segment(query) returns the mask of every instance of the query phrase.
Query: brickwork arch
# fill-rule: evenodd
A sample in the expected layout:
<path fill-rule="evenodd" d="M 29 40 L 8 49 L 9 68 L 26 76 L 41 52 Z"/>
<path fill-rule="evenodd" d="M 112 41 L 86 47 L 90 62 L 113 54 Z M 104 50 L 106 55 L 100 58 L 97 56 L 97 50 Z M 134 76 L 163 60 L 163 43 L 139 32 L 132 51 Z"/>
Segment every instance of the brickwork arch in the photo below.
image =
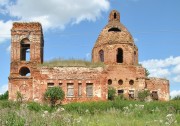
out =
<path fill-rule="evenodd" d="M 22 76 L 30 76 L 31 74 L 30 69 L 29 68 L 24 66 L 25 67 L 21 67 L 19 71 L 19 74 Z"/>
<path fill-rule="evenodd" d="M 27 38 L 25 38 L 21 40 L 20 45 L 20 51 L 21 49 L 20 53 L 20 57 L 21 61 L 30 61 L 30 40 Z"/>

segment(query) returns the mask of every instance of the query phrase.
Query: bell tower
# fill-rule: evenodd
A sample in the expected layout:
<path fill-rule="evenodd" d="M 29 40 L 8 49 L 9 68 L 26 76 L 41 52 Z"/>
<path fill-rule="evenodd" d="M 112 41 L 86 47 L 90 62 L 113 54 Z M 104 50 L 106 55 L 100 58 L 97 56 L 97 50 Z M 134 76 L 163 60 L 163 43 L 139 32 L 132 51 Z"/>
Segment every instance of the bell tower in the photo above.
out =
<path fill-rule="evenodd" d="M 29 101 L 27 100 L 33 99 L 33 86 L 34 88 L 33 82 L 34 84 L 33 78 L 36 76 L 35 73 L 37 70 L 38 63 L 39 64 L 43 63 L 43 51 L 44 43 L 43 36 L 42 27 L 40 23 L 32 22 L 34 23 L 22 23 L 14 22 L 11 31 L 11 59 L 10 70 L 8 90 L 9 92 L 9 99 L 13 99 L 12 100 L 16 99 L 16 95 L 18 90 L 23 96 L 23 100 Z"/>
<path fill-rule="evenodd" d="M 31 74 L 31 68 L 36 65 L 39 64 L 43 63 L 43 51 L 44 43 L 43 36 L 42 27 L 40 23 L 20 23 L 16 22 L 12 24 L 14 25 L 13 26 L 11 30 L 11 62 L 10 77 L 11 75 L 20 76 L 26 76 L 26 74 Z"/>

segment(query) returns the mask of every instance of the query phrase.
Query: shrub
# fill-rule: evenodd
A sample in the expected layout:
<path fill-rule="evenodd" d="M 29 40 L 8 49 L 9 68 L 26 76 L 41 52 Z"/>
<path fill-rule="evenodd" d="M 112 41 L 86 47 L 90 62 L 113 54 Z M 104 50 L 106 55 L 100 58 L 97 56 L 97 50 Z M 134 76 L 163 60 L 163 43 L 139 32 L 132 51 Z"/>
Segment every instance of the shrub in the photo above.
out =
<path fill-rule="evenodd" d="M 114 100 L 116 92 L 115 88 L 111 87 L 108 87 L 108 100 Z"/>
<path fill-rule="evenodd" d="M 7 90 L 4 94 L 0 95 L 0 100 L 7 100 L 8 98 L 8 92 Z"/>
<path fill-rule="evenodd" d="M 18 91 L 16 93 L 16 100 L 18 103 L 22 103 L 23 99 L 23 95 Z"/>
<path fill-rule="evenodd" d="M 148 90 L 142 90 L 138 92 L 138 99 L 141 101 L 145 101 L 146 98 L 150 95 L 150 91 Z"/>
<path fill-rule="evenodd" d="M 59 87 L 51 87 L 53 88 L 48 88 L 46 91 L 44 97 L 45 95 L 45 98 L 49 100 L 52 107 L 54 107 L 57 101 L 60 100 L 60 101 L 64 99 L 65 94 L 63 90 Z"/>
<path fill-rule="evenodd" d="M 35 102 L 29 102 L 27 106 L 27 107 L 29 110 L 38 112 L 41 111 L 42 108 L 40 104 Z"/>

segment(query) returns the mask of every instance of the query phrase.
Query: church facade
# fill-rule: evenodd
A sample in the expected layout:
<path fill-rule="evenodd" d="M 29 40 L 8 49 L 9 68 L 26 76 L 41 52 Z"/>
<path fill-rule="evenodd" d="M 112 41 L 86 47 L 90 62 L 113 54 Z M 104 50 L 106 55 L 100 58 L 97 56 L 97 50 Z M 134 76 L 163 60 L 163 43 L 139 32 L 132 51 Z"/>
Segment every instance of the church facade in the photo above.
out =
<path fill-rule="evenodd" d="M 65 98 L 62 103 L 89 101 L 107 100 L 108 96 L 108 87 L 112 87 L 116 89 L 116 95 L 122 95 L 128 99 L 137 99 L 137 95 L 139 91 L 145 90 L 149 90 L 151 94 L 152 99 L 156 100 L 169 101 L 169 81 L 165 79 L 157 78 L 147 78 L 145 69 L 138 62 L 138 49 L 135 44 L 132 36 L 124 25 L 120 21 L 120 13 L 114 9 L 110 14 L 108 23 L 101 32 L 92 50 L 92 63 L 103 62 L 105 67 L 97 67 L 93 68 L 83 67 L 52 67 L 50 68 L 39 64 L 43 64 L 43 55 L 44 43 L 42 27 L 40 23 L 13 23 L 13 26 L 11 30 L 11 59 L 9 81 L 9 100 L 16 100 L 16 93 L 19 92 L 23 95 L 23 101 L 31 101 L 44 102 L 44 92 L 49 88 L 55 86 L 59 86 L 64 90 L 65 94 Z M 27 60 L 27 54 L 29 51 L 29 60 Z"/>

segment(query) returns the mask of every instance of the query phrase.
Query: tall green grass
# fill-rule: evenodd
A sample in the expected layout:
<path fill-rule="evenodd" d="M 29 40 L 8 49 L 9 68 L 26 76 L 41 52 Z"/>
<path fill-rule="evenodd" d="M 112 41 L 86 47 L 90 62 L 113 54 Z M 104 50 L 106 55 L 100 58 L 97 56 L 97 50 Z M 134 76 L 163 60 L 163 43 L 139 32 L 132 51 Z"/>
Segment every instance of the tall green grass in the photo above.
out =
<path fill-rule="evenodd" d="M 43 105 L 33 102 L 23 104 L 19 104 L 15 102 L 9 101 L 0 101 L 0 125 L 9 126 L 180 126 L 180 112 L 179 114 L 180 107 L 180 100 L 176 100 L 167 102 L 162 102 L 158 101 L 152 102 L 146 102 L 132 101 L 116 99 L 115 101 L 104 101 L 92 102 L 72 103 L 55 107 L 56 108 L 52 108 L 46 105 Z"/>
<path fill-rule="evenodd" d="M 48 61 L 44 62 L 41 66 L 54 67 L 82 67 L 93 68 L 100 67 L 104 67 L 104 64 L 101 62 L 97 63 L 93 63 L 89 61 L 77 59 L 78 60 L 74 59 L 70 59 L 66 60 L 60 59 L 55 59 Z"/>

